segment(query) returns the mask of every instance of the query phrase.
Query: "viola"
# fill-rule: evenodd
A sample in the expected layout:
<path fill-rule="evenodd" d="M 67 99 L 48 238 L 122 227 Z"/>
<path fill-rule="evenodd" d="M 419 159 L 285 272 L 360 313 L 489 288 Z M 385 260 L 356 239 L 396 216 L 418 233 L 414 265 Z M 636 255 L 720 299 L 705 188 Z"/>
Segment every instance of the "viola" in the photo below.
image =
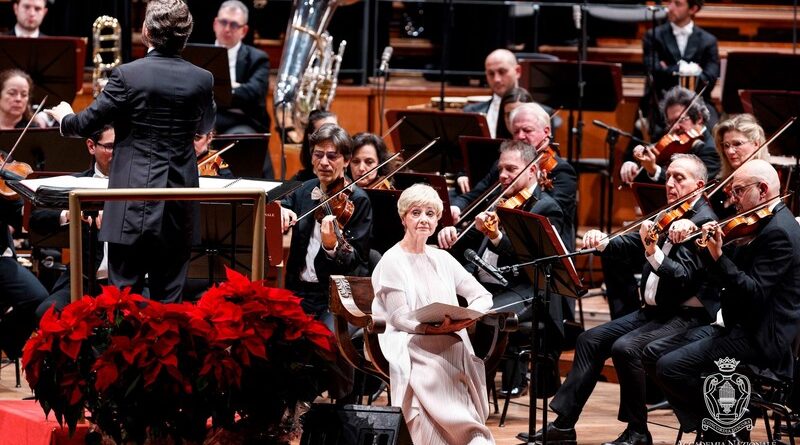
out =
<path fill-rule="evenodd" d="M 342 189 L 346 186 L 344 177 L 337 179 L 327 186 L 326 194 L 334 197 L 314 211 L 314 218 L 319 222 L 328 215 L 333 215 L 335 218 L 334 231 L 338 241 L 344 248 L 350 248 L 349 244 L 345 239 L 342 233 L 342 229 L 349 221 L 355 210 L 355 205 L 349 198 L 352 193 L 352 188 Z"/>
<path fill-rule="evenodd" d="M 27 163 L 16 161 L 7 162 L 0 173 L 0 195 L 4 198 L 10 200 L 15 200 L 19 199 L 19 195 L 9 187 L 6 181 L 11 180 L 19 180 L 24 179 L 33 172 L 32 167 Z M 6 155 L 0 153 L 0 163 L 5 162 Z"/>
<path fill-rule="evenodd" d="M 694 127 L 685 132 L 675 133 L 666 133 L 654 146 L 650 147 L 651 150 L 656 157 L 656 162 L 661 165 L 668 164 L 674 154 L 683 153 L 688 153 L 692 148 L 697 140 L 701 140 L 706 129 L 705 125 L 695 125 Z"/>
<path fill-rule="evenodd" d="M 761 223 L 772 216 L 773 212 L 770 208 L 772 200 L 760 206 L 736 215 L 719 223 L 717 230 L 721 230 L 726 242 L 755 235 L 761 227 Z M 706 247 L 710 238 L 716 236 L 716 230 L 707 232 L 706 236 L 701 236 L 694 242 L 700 247 Z"/>

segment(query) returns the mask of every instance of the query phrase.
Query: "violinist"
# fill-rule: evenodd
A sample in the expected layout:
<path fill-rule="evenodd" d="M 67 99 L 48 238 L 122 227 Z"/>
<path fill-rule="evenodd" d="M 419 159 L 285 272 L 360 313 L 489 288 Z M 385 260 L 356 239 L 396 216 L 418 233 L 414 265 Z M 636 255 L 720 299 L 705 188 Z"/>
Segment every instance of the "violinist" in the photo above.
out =
<path fill-rule="evenodd" d="M 33 80 L 28 74 L 21 70 L 17 69 L 10 69 L 0 72 L 0 130 L 20 128 L 24 128 L 32 114 L 30 103 L 30 94 L 33 89 Z M 47 122 L 46 117 L 42 114 L 37 114 L 31 127 L 47 127 Z"/>
<path fill-rule="evenodd" d="M 728 357 L 771 371 L 781 378 L 790 379 L 793 374 L 793 342 L 797 339 L 800 314 L 800 228 L 788 208 L 778 199 L 780 187 L 778 174 L 770 164 L 763 160 L 750 160 L 735 172 L 727 190 L 737 211 L 744 212 L 764 205 L 768 215 L 754 222 L 751 235 L 740 243 L 727 237 L 714 220 L 702 225 L 703 236 L 708 240 L 707 248 L 702 250 L 702 259 L 711 280 L 722 289 L 720 296 L 721 309 L 714 324 L 698 328 L 676 339 L 667 338 L 650 344 L 645 350 L 645 360 L 655 362 L 648 366 L 663 389 L 680 422 L 682 431 L 699 430 L 701 419 L 709 416 L 703 401 L 703 375 L 718 370 L 713 360 Z M 703 441 L 726 441 L 709 431 L 701 433 Z"/>
<path fill-rule="evenodd" d="M 498 165 L 500 183 L 502 184 L 507 205 L 513 202 L 514 208 L 545 216 L 559 233 L 563 233 L 566 217 L 557 202 L 538 185 L 538 168 L 535 164 L 524 170 L 536 156 L 536 150 L 524 141 L 506 141 L 501 144 Z M 485 211 L 476 216 L 475 228 L 465 235 L 465 240 L 459 242 L 465 249 L 471 246 L 484 261 L 493 266 L 504 266 L 519 263 L 509 238 L 505 236 L 494 211 Z M 532 320 L 532 313 L 521 300 L 529 297 L 531 290 L 531 282 L 523 275 L 508 278 L 509 283 L 508 287 L 504 286 L 483 269 L 475 270 L 474 266 L 470 265 L 466 269 L 476 273 L 478 281 L 493 294 L 494 308 L 517 302 L 520 303 L 507 308 L 517 313 L 522 321 Z M 526 362 L 517 362 L 509 360 L 509 366 L 503 372 L 503 391 L 514 396 L 522 396 L 527 389 Z M 551 317 L 548 324 L 549 352 L 556 362 L 561 351 L 556 342 L 561 336 L 561 325 L 564 319 L 560 297 L 556 297 L 551 300 Z M 450 248 L 456 238 L 456 229 L 451 226 L 442 229 L 438 236 L 440 247 Z M 508 376 L 512 375 L 513 366 L 517 366 L 522 370 L 516 373 L 517 381 L 511 382 Z M 558 381 L 552 380 L 550 386 L 557 385 Z M 517 181 L 513 182 L 519 173 L 523 174 Z M 553 376 L 543 370 L 542 375 Z"/>
<path fill-rule="evenodd" d="M 331 274 L 368 276 L 369 239 L 372 223 L 372 211 L 366 192 L 354 185 L 348 199 L 353 205 L 352 214 L 344 224 L 334 215 L 328 215 L 317 221 L 314 214 L 302 219 L 297 219 L 322 201 L 323 197 L 332 194 L 331 186 L 338 181 L 351 181 L 344 175 L 352 154 L 352 141 L 346 131 L 333 124 L 325 124 L 310 136 L 309 141 L 311 149 L 310 157 L 316 178 L 309 180 L 282 201 L 282 217 L 284 230 L 292 229 L 291 245 L 286 270 L 286 286 L 302 299 L 302 307 L 309 314 L 321 319 L 331 325 L 331 320 L 328 303 L 328 279 Z M 341 225 L 340 230 L 343 239 L 338 239 L 335 224 Z"/>
<path fill-rule="evenodd" d="M 108 178 L 110 166 L 114 151 L 115 137 L 114 127 L 106 124 L 102 129 L 96 132 L 86 139 L 87 149 L 93 160 L 92 168 L 72 175 L 78 177 Z M 29 224 L 32 232 L 47 235 L 55 233 L 70 224 L 69 214 L 68 210 L 57 210 L 37 207 L 32 210 Z M 53 285 L 49 296 L 36 310 L 37 319 L 41 318 L 48 309 L 53 306 L 60 310 L 70 302 L 70 272 L 67 268 L 59 277 Z M 97 242 L 97 231 L 93 235 L 96 248 L 94 255 L 94 263 L 95 276 L 97 285 L 107 285 L 108 280 L 107 243 Z M 83 264 L 89 264 L 90 252 L 90 247 L 88 224 L 94 223 L 96 228 L 100 228 L 102 224 L 102 210 L 97 217 L 86 216 L 83 221 L 83 243 L 84 249 Z M 99 287 L 90 288 L 88 278 L 84 283 L 84 288 L 88 295 L 96 295 L 100 293 Z"/>
<path fill-rule="evenodd" d="M 556 420 L 547 426 L 549 440 L 556 441 L 576 440 L 574 427 L 595 385 L 606 360 L 612 357 L 620 385 L 620 403 L 618 419 L 628 425 L 625 431 L 609 444 L 653 444 L 648 430 L 645 391 L 645 374 L 641 359 L 642 349 L 652 340 L 680 333 L 710 321 L 718 306 L 715 291 L 704 288 L 706 279 L 700 259 L 691 246 L 686 244 L 673 244 L 667 236 L 654 243 L 650 242 L 649 233 L 652 223 L 641 225 L 639 232 L 608 238 L 599 230 L 590 230 L 584 237 L 584 247 L 599 249 L 604 260 L 608 256 L 637 256 L 646 258 L 642 271 L 641 290 L 644 300 L 641 308 L 625 316 L 615 319 L 584 332 L 578 336 L 573 368 L 550 404 L 557 415 Z M 707 179 L 705 165 L 694 155 L 677 154 L 667 169 L 667 200 L 673 202 L 704 186 Z M 683 216 L 700 224 L 715 218 L 710 208 L 702 199 L 696 199 L 697 203 Z M 529 441 L 526 433 L 522 439 L 529 442 L 541 440 L 541 431 Z"/>
<path fill-rule="evenodd" d="M 673 130 L 656 143 L 656 148 L 639 145 L 634 148 L 629 157 L 623 164 L 620 170 L 621 179 L 626 183 L 639 182 L 653 182 L 663 184 L 666 180 L 664 168 L 657 161 L 657 150 L 668 150 L 676 152 L 695 154 L 703 161 L 711 178 L 716 177 L 720 167 L 720 159 L 715 147 L 710 128 L 705 128 L 709 118 L 709 111 L 702 99 L 698 97 L 688 111 L 683 112 L 692 102 L 696 94 L 687 89 L 678 86 L 667 92 L 661 104 L 661 108 L 667 121 L 668 127 Z M 668 157 L 665 162 L 669 161 Z"/>
<path fill-rule="evenodd" d="M 353 136 L 353 153 L 349 165 L 350 178 L 360 178 L 367 172 L 388 158 L 387 149 L 385 144 L 381 138 L 374 134 L 366 132 L 362 132 Z M 365 188 L 373 183 L 378 177 L 386 174 L 387 167 L 382 167 L 369 175 L 357 183 L 359 187 Z"/>
<path fill-rule="evenodd" d="M 296 174 L 292 179 L 298 181 L 306 181 L 315 177 L 313 170 L 311 155 L 311 148 L 309 144 L 310 136 L 323 125 L 328 124 L 334 124 L 338 125 L 338 117 L 333 113 L 329 111 L 315 109 L 310 112 L 308 118 L 308 122 L 305 129 L 301 147 L 300 160 L 302 168 Z"/>

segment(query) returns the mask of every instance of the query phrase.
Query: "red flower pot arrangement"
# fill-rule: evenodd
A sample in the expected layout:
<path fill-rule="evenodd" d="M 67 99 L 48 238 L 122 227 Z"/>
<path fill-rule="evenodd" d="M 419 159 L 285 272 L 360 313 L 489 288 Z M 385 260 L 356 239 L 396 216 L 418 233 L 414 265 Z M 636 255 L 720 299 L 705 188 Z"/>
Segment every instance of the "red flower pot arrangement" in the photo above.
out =
<path fill-rule="evenodd" d="M 51 308 L 42 318 L 39 331 L 25 344 L 23 359 L 27 379 L 45 413 L 53 412 L 57 420 L 73 430 L 87 409 L 89 418 L 101 431 L 120 443 L 130 442 L 141 443 L 148 437 L 168 437 L 176 441 L 202 442 L 207 433 L 207 422 L 210 417 L 213 426 L 236 431 L 259 430 L 271 437 L 284 438 L 297 433 L 292 411 L 299 401 L 310 401 L 322 391 L 328 364 L 332 362 L 336 351 L 331 332 L 322 324 L 303 312 L 299 299 L 286 290 L 267 287 L 229 269 L 226 281 L 208 290 L 196 304 L 162 304 L 113 287 L 105 287 L 100 295 L 94 298 L 86 296 L 57 313 Z"/>

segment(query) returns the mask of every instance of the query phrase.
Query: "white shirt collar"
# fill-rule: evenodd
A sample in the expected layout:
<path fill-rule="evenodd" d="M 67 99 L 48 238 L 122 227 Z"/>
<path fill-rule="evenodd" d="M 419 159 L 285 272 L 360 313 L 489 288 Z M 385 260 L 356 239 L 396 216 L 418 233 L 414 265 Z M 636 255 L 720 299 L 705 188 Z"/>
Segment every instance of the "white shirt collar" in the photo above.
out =
<path fill-rule="evenodd" d="M 692 34 L 694 25 L 693 21 L 691 21 L 683 27 L 681 27 L 671 22 L 670 23 L 671 28 L 674 35 L 683 35 L 688 36 Z"/>
<path fill-rule="evenodd" d="M 96 162 L 94 164 L 94 172 L 93 177 L 96 178 L 108 179 L 108 176 L 104 174 L 100 171 Z"/>
<path fill-rule="evenodd" d="M 18 38 L 19 37 L 38 38 L 40 33 L 38 27 L 35 31 L 31 32 L 27 31 L 23 29 L 17 24 L 15 24 L 15 34 Z"/>

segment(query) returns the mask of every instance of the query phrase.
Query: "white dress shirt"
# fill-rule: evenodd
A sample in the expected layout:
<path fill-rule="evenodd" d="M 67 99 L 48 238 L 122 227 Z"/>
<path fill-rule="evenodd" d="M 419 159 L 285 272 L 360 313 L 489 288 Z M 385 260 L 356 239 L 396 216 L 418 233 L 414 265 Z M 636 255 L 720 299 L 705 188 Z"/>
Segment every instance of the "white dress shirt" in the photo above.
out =
<path fill-rule="evenodd" d="M 681 56 L 683 56 L 688 40 L 689 36 L 692 34 L 694 25 L 692 20 L 688 24 L 683 27 L 670 23 L 672 30 L 674 36 L 675 36 Z"/>
<path fill-rule="evenodd" d="M 227 49 L 229 70 L 231 83 L 234 88 L 238 85 L 238 80 L 236 77 L 236 64 L 239 50 L 242 44 L 241 41 L 233 47 Z M 214 41 L 216 46 L 221 46 L 218 41 Z"/>
<path fill-rule="evenodd" d="M 496 138 L 496 133 L 497 125 L 500 113 L 500 105 L 502 98 L 494 94 L 493 93 L 491 102 L 488 110 L 486 116 L 487 121 L 489 128 L 491 138 Z"/>
<path fill-rule="evenodd" d="M 17 37 L 38 38 L 40 34 L 38 27 L 35 31 L 31 32 L 30 32 L 22 28 L 17 24 L 15 24 L 15 34 Z"/>

